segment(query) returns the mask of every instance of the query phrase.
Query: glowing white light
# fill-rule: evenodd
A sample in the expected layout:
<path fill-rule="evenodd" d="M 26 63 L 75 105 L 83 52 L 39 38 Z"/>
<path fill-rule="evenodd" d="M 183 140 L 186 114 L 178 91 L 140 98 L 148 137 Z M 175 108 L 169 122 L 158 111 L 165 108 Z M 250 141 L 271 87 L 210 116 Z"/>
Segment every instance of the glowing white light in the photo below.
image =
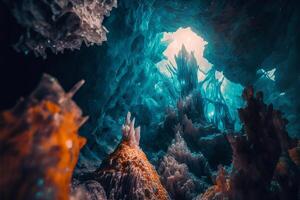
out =
<path fill-rule="evenodd" d="M 283 96 L 285 95 L 285 92 L 283 92 L 278 95 Z"/>
<path fill-rule="evenodd" d="M 177 55 L 183 45 L 185 46 L 187 51 L 190 52 L 194 52 L 197 62 L 201 69 L 202 70 L 206 72 L 211 68 L 211 64 L 203 57 L 203 53 L 207 42 L 202 38 L 195 33 L 189 27 L 187 28 L 179 28 L 176 32 L 170 33 L 164 33 L 163 41 L 168 41 L 170 42 L 167 48 L 164 52 L 164 54 L 172 64 L 176 66 L 174 56 Z"/>

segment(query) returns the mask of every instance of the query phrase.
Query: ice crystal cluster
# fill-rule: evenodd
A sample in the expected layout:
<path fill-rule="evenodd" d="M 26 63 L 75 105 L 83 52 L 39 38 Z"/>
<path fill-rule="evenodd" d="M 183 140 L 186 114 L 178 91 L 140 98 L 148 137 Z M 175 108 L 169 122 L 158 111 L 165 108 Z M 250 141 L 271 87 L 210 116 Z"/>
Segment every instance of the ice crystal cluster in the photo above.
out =
<path fill-rule="evenodd" d="M 207 185 L 203 179 L 207 178 L 209 179 L 211 175 L 211 171 L 208 163 L 205 157 L 200 153 L 193 153 L 189 150 L 185 141 L 181 136 L 178 131 L 175 138 L 172 142 L 158 169 L 158 173 L 160 174 L 162 183 L 169 193 L 173 199 L 191 199 L 196 197 L 198 193 L 206 189 Z M 192 172 L 199 176 L 203 176 L 201 178 L 194 176 Z"/>
<path fill-rule="evenodd" d="M 135 146 L 133 145 L 139 146 L 140 134 L 140 126 L 136 128 L 134 128 L 135 122 L 135 117 L 131 122 L 131 114 L 132 113 L 128 112 L 126 118 L 126 120 L 125 125 L 122 126 L 123 138 L 123 140 L 127 141 L 130 144 L 128 145 Z"/>
<path fill-rule="evenodd" d="M 18 42 L 15 46 L 17 50 L 26 52 L 32 51 L 37 55 L 46 57 L 46 50 L 50 49 L 55 53 L 62 52 L 66 49 L 79 49 L 83 41 L 87 45 L 100 44 L 104 41 L 106 41 L 106 34 L 108 31 L 102 24 L 104 17 L 109 15 L 112 9 L 117 6 L 117 0 L 34 0 L 15 1 L 7 1 L 11 8 L 14 16 L 20 25 L 24 27 L 26 31 L 21 36 Z"/>

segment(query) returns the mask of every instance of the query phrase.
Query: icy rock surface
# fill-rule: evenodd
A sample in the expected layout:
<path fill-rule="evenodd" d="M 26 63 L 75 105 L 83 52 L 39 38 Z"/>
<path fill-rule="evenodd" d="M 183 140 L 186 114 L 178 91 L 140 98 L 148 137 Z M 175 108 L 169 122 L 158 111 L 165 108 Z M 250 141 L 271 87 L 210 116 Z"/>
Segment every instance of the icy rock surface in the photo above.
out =
<path fill-rule="evenodd" d="M 103 188 L 99 182 L 93 180 L 89 180 L 82 183 L 77 184 L 73 189 L 72 194 L 70 199 L 73 200 L 106 200 L 106 194 Z"/>
<path fill-rule="evenodd" d="M 158 72 L 154 64 L 162 59 L 162 53 L 165 48 L 161 43 L 162 34 L 153 34 L 149 31 L 153 1 L 119 1 L 117 9 L 113 13 L 115 17 L 109 17 L 106 22 L 108 30 L 111 30 L 106 43 L 93 52 L 90 60 L 97 58 L 97 61 L 89 63 L 92 73 L 83 72 L 89 78 L 90 84 L 95 86 L 79 97 L 84 102 L 87 98 L 89 102 L 83 103 L 86 112 L 93 113 L 88 125 L 82 129 L 82 134 L 90 139 L 88 143 L 82 152 L 78 166 L 81 169 L 85 169 L 97 167 L 106 156 L 112 153 L 122 139 L 122 135 L 118 134 L 123 122 L 122 116 L 126 115 L 127 110 L 131 110 L 132 115 L 136 116 L 136 121 L 141 127 L 142 133 L 139 144 L 148 155 L 147 145 L 157 130 L 157 125 L 163 120 L 165 110 L 168 105 L 174 105 L 176 102 L 173 97 L 175 93 L 172 86 L 172 82 Z"/>
<path fill-rule="evenodd" d="M 193 152 L 197 152 L 207 160 L 211 168 L 215 170 L 220 163 L 226 165 L 231 163 L 231 150 L 230 145 L 225 135 L 212 124 L 203 119 L 203 115 L 197 108 L 202 106 L 202 100 L 199 101 L 198 95 L 194 93 L 186 99 L 178 101 L 176 110 L 170 109 L 167 113 L 164 122 L 159 126 L 157 137 L 152 138 L 149 146 L 151 146 L 153 151 L 159 151 L 161 150 L 166 152 L 170 150 L 175 154 L 182 156 L 181 160 L 189 161 L 183 156 L 190 154 L 188 148 L 184 147 L 187 145 Z M 179 130 L 184 140 L 179 140 L 175 134 Z M 181 141 L 176 147 L 172 142 L 173 138 L 177 138 L 176 140 Z M 189 120 L 188 116 L 193 118 Z M 171 149 L 167 146 L 173 147 Z"/>
<path fill-rule="evenodd" d="M 208 42 L 204 56 L 231 81 L 248 84 L 255 80 L 257 68 L 263 64 L 265 68 L 280 66 L 280 70 L 275 73 L 279 79 L 274 82 L 274 90 L 265 93 L 268 103 L 276 101 L 282 110 L 284 109 L 290 122 L 290 126 L 298 135 L 297 126 L 297 114 L 299 110 L 298 106 L 294 107 L 297 92 L 293 92 L 293 87 L 298 88 L 298 77 L 286 82 L 286 78 L 297 73 L 290 74 L 287 69 L 297 69 L 294 64 L 287 61 L 297 56 L 284 55 L 289 51 L 282 47 L 291 45 L 295 48 L 296 42 L 291 42 L 290 36 L 298 32 L 299 17 L 295 10 L 294 1 L 289 4 L 282 1 L 275 1 L 271 9 L 268 3 L 264 2 L 258 4 L 253 1 L 236 3 L 232 1 L 190 1 L 176 0 L 176 3 L 169 1 L 119 1 L 118 7 L 107 20 L 105 24 L 110 31 L 107 43 L 96 49 L 89 48 L 86 52 L 88 58 L 81 71 L 90 81 L 90 86 L 80 98 L 85 110 L 92 115 L 88 125 L 82 130 L 82 134 L 91 139 L 82 152 L 82 157 L 78 166 L 85 168 L 93 167 L 114 150 L 121 138 L 117 131 L 122 124 L 119 117 L 125 115 L 128 109 L 137 116 L 136 120 L 141 126 L 142 134 L 140 144 L 147 155 L 156 154 L 147 149 L 152 138 L 158 138 L 155 142 L 159 143 L 157 149 L 162 148 L 166 151 L 174 136 L 173 130 L 168 134 L 166 130 L 163 136 L 157 137 L 157 127 L 164 123 L 165 111 L 169 106 L 175 107 L 178 100 L 177 93 L 174 89 L 174 82 L 167 79 L 155 71 L 155 64 L 162 59 L 162 54 L 167 44 L 161 42 L 161 32 L 174 32 L 180 27 L 189 27 Z M 200 145 L 193 145 L 198 147 L 208 143 L 214 149 L 214 139 L 222 140 L 226 150 L 217 147 L 219 158 L 209 150 L 205 152 L 201 150 L 203 154 L 207 152 L 215 157 L 215 169 L 219 159 L 229 164 L 231 148 L 226 142 L 222 134 L 217 137 L 208 137 L 202 140 Z M 274 49 L 274 55 L 285 54 L 278 60 L 266 59 L 271 56 Z M 281 96 L 279 86 L 284 84 L 289 90 Z M 187 114 L 188 119 L 192 120 L 195 125 L 201 126 L 194 117 Z M 265 32 L 271 33 L 277 44 L 275 45 L 272 40 Z M 201 113 L 200 109 L 205 110 L 203 106 L 194 108 Z M 264 64 L 264 59 L 270 60 L 269 65 Z M 277 28 L 280 28 L 281 35 L 277 35 Z M 294 49 L 290 47 L 289 52 L 293 53 Z M 247 37 L 256 42 L 250 42 Z M 279 9 L 282 14 L 278 16 Z M 260 85 L 265 85 L 264 80 Z M 280 27 L 276 26 L 280 21 Z M 255 24 L 258 19 L 259 25 Z M 239 42 L 241 39 L 244 45 Z"/>
<path fill-rule="evenodd" d="M 177 132 L 176 137 L 173 141 L 162 161 L 158 169 L 158 173 L 159 173 L 163 184 L 173 199 L 186 199 L 186 200 L 195 198 L 198 194 L 204 191 L 208 186 L 210 181 L 211 175 L 211 170 L 208 163 L 205 158 L 201 153 L 193 154 L 188 148 L 183 138 L 181 137 L 179 132 Z"/>
<path fill-rule="evenodd" d="M 106 40 L 106 34 L 108 31 L 102 24 L 104 17 L 108 15 L 113 8 L 117 6 L 117 0 L 52 0 L 48 1 L 40 0 L 29 0 L 17 1 L 13 1 L 7 1 L 12 10 L 13 14 L 20 25 L 24 26 L 25 32 L 21 37 L 19 41 L 16 45 L 17 50 L 23 51 L 25 52 L 32 51 L 37 55 L 46 57 L 46 50 L 50 49 L 55 53 L 62 52 L 66 49 L 79 49 L 83 41 L 87 45 L 100 44 Z"/>
<path fill-rule="evenodd" d="M 48 75 L 44 75 L 38 87 L 33 91 L 29 97 L 22 100 L 12 109 L 1 113 L 0 118 L 0 169 L 1 173 L 0 186 L 0 193 L 1 199 L 23 199 L 28 200 L 40 198 L 58 199 L 65 200 L 69 199 L 71 178 L 78 159 L 80 149 L 86 142 L 85 138 L 78 135 L 78 128 L 88 119 L 82 116 L 81 110 L 71 98 L 85 81 L 81 81 L 77 84 L 68 92 L 64 91 L 56 79 Z"/>
<path fill-rule="evenodd" d="M 128 200 L 147 199 L 154 199 L 165 200 L 169 199 L 168 195 L 164 187 L 162 186 L 155 168 L 151 165 L 143 151 L 138 147 L 139 129 L 134 129 L 134 120 L 131 121 L 129 113 L 126 118 L 124 127 L 123 128 L 123 139 L 114 152 L 105 160 L 103 162 L 100 167 L 95 173 L 94 178 L 102 185 L 106 192 L 107 198 L 111 200 L 120 199 Z"/>

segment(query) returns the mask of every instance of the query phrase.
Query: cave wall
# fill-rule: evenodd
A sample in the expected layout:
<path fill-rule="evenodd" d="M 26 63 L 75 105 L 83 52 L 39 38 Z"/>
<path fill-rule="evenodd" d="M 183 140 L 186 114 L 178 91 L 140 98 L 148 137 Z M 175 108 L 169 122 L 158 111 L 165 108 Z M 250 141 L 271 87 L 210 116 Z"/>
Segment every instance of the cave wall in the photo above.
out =
<path fill-rule="evenodd" d="M 124 116 L 127 111 L 131 110 L 141 125 L 144 133 L 141 139 L 141 147 L 148 147 L 143 141 L 154 132 L 153 128 L 162 118 L 166 107 L 175 103 L 172 97 L 173 93 L 171 83 L 158 73 L 155 64 L 162 59 L 162 53 L 168 44 L 161 44 L 162 32 L 174 32 L 180 27 L 189 27 L 208 42 L 205 51 L 205 57 L 230 80 L 245 85 L 257 83 L 258 77 L 256 73 L 258 69 L 263 68 L 267 70 L 276 67 L 276 79 L 264 90 L 266 97 L 270 102 L 275 101 L 271 96 L 275 90 L 279 94 L 284 91 L 286 94 L 275 100 L 282 109 L 286 111 L 287 117 L 290 121 L 289 133 L 293 135 L 299 135 L 299 125 L 297 117 L 300 111 L 300 102 L 296 91 L 299 84 L 299 72 L 297 66 L 299 62 L 299 17 L 297 1 L 285 1 L 281 0 L 260 2 L 256 0 L 246 1 L 221 0 L 205 1 L 167 0 L 163 1 L 157 0 L 144 1 L 138 0 L 124 0 L 118 2 L 118 7 L 111 11 L 110 17 L 104 19 L 104 25 L 110 31 L 107 35 L 108 41 L 99 46 L 87 47 L 83 46 L 79 51 L 67 51 L 63 54 L 54 55 L 50 53 L 47 59 L 37 58 L 33 54 L 25 55 L 14 51 L 11 45 L 16 42 L 22 30 L 8 11 L 1 4 L 1 26 L 6 28 L 1 34 L 1 52 L 0 56 L 1 74 L 1 89 L 5 94 L 2 99 L 1 108 L 10 107 L 19 96 L 27 95 L 39 79 L 43 72 L 47 72 L 57 77 L 66 89 L 82 78 L 86 80 L 86 84 L 75 98 L 86 114 L 90 116 L 90 121 L 81 129 L 81 134 L 88 138 L 88 143 L 82 152 L 80 159 L 79 166 L 92 165 L 97 166 L 102 158 L 112 151 L 120 139 L 118 133 L 122 120 L 118 116 Z M 25 86 L 20 89 L 19 85 Z"/>

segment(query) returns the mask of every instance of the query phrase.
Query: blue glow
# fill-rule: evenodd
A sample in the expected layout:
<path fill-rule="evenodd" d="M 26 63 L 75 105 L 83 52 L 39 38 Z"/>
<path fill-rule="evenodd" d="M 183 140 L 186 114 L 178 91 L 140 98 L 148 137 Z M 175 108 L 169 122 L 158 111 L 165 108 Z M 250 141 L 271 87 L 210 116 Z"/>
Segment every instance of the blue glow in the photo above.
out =
<path fill-rule="evenodd" d="M 207 43 L 206 41 L 196 34 L 189 28 L 179 28 L 175 33 L 164 33 L 162 40 L 162 42 L 168 42 L 168 46 L 164 52 L 166 59 L 163 60 L 156 65 L 160 72 L 166 77 L 172 80 L 174 86 L 176 91 L 179 91 L 187 85 L 186 81 L 189 80 L 189 85 L 194 78 L 190 77 L 187 79 L 179 79 L 176 75 L 180 69 L 178 69 L 176 59 L 184 46 L 186 56 L 189 61 L 184 61 L 189 63 L 189 68 L 197 67 L 197 86 L 192 88 L 197 88 L 205 102 L 204 104 L 205 116 L 208 121 L 216 125 L 220 129 L 225 130 L 224 119 L 226 118 L 234 124 L 234 129 L 236 130 L 240 129 L 240 124 L 237 111 L 243 104 L 241 97 L 241 95 L 243 88 L 240 84 L 233 83 L 226 78 L 222 72 L 215 70 L 214 66 L 203 57 L 203 52 Z M 188 71 L 184 73 L 193 73 Z M 195 59 L 195 65 L 193 59 Z"/>
<path fill-rule="evenodd" d="M 267 71 L 263 69 L 259 69 L 257 72 L 258 76 L 259 74 L 262 79 L 264 77 L 270 80 L 275 81 L 276 76 L 275 78 L 275 76 L 276 68 L 274 68 L 272 69 L 268 71 Z"/>

